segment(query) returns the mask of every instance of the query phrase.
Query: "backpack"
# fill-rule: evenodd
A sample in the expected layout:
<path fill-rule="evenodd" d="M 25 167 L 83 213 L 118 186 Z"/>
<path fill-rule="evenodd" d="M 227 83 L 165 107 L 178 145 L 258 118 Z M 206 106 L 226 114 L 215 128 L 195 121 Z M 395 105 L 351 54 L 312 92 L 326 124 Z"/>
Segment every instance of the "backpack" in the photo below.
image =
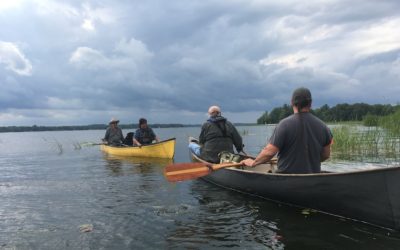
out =
<path fill-rule="evenodd" d="M 124 139 L 123 144 L 130 146 L 133 146 L 133 140 L 134 132 L 128 132 L 125 138 Z"/>
<path fill-rule="evenodd" d="M 218 155 L 220 159 L 220 163 L 227 163 L 225 162 L 233 163 L 237 163 L 244 159 L 243 155 L 231 153 L 227 151 L 223 151 L 218 154 Z"/>

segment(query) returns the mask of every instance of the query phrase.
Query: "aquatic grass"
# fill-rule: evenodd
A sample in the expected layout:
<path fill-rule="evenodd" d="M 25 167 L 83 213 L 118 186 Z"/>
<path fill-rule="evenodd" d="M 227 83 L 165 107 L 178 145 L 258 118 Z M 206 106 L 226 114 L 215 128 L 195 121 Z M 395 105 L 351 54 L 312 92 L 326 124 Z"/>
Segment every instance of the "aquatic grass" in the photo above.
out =
<path fill-rule="evenodd" d="M 82 145 L 78 142 L 73 142 L 72 144 L 74 148 L 74 150 L 81 150 L 82 149 Z"/>
<path fill-rule="evenodd" d="M 61 155 L 63 152 L 63 146 L 58 140 L 54 139 L 56 148 L 57 150 L 59 155 Z"/>
<path fill-rule="evenodd" d="M 56 139 L 54 138 L 53 140 L 55 141 L 52 142 L 47 139 L 48 138 L 42 137 L 42 139 L 46 142 L 48 142 L 51 146 L 52 150 L 53 148 L 58 152 L 58 156 L 59 155 L 63 154 L 63 147 L 62 143 L 61 143 Z"/>
<path fill-rule="evenodd" d="M 375 162 L 386 162 L 391 161 L 399 162 L 400 142 L 400 136 L 389 132 L 387 130 L 380 127 L 344 126 L 337 126 L 332 129 L 332 131 L 334 138 L 334 142 L 332 146 L 332 158 L 344 160 L 353 160 Z"/>
<path fill-rule="evenodd" d="M 244 136 L 249 134 L 249 130 L 248 129 L 244 129 L 240 131 L 240 133 L 243 137 Z"/>
<path fill-rule="evenodd" d="M 388 130 L 388 134 L 389 133 L 394 136 L 399 136 L 400 134 L 400 110 L 399 110 L 392 115 L 381 117 L 379 121 L 379 126 L 380 126 Z"/>

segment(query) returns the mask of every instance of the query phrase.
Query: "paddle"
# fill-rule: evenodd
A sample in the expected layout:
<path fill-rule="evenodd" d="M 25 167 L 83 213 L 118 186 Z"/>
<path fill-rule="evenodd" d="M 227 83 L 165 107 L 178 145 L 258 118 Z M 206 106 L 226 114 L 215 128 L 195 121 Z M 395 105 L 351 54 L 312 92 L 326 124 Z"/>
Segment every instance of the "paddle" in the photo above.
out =
<path fill-rule="evenodd" d="M 79 144 L 81 146 L 92 146 L 101 145 L 105 145 L 105 143 L 100 143 L 88 142 L 84 142 Z"/>
<path fill-rule="evenodd" d="M 104 145 L 108 145 L 107 143 L 103 142 L 99 143 L 89 142 L 85 142 L 78 144 L 81 146 L 89 146 Z M 109 145 L 112 146 L 117 146 L 126 147 L 130 145 L 122 144 L 122 143 L 118 145 Z"/>
<path fill-rule="evenodd" d="M 240 163 L 230 163 L 212 164 L 197 162 L 195 163 L 181 163 L 171 164 L 165 167 L 164 172 L 165 177 L 168 181 L 173 182 L 189 180 L 198 178 L 209 174 L 214 171 L 224 168 L 244 165 Z"/>

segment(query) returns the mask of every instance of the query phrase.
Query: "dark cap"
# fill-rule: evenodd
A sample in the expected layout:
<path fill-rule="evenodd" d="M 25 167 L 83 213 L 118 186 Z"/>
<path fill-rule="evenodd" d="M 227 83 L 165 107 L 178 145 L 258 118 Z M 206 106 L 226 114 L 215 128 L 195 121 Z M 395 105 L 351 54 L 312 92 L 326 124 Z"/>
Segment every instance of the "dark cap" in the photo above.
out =
<path fill-rule="evenodd" d="M 311 104 L 312 98 L 310 90 L 306 88 L 302 87 L 295 90 L 294 91 L 292 97 L 292 101 L 293 105 L 303 107 L 305 107 Z"/>
<path fill-rule="evenodd" d="M 140 118 L 139 121 L 139 126 L 142 124 L 147 124 L 147 120 L 144 118 Z"/>

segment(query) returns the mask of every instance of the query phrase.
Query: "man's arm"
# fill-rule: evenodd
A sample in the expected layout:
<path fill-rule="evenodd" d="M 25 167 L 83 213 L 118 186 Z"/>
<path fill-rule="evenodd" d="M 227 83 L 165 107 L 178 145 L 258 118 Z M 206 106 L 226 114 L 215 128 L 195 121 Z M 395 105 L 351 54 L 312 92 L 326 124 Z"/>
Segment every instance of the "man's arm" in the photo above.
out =
<path fill-rule="evenodd" d="M 107 129 L 104 137 L 102 140 L 105 144 L 108 144 L 109 137 L 110 133 L 110 131 L 111 130 Z"/>
<path fill-rule="evenodd" d="M 139 137 L 139 132 L 140 134 L 139 130 L 136 130 L 136 131 L 133 138 L 133 144 L 139 146 L 141 146 L 141 143 L 138 141 L 140 140 Z"/>
<path fill-rule="evenodd" d="M 269 143 L 259 154 L 256 158 L 255 160 L 251 159 L 246 159 L 241 162 L 243 164 L 247 166 L 254 167 L 258 165 L 269 161 L 279 152 L 279 148 L 274 145 Z"/>
<path fill-rule="evenodd" d="M 120 138 L 121 143 L 123 143 L 124 139 L 123 133 L 121 128 L 119 128 L 119 132 Z"/>
<path fill-rule="evenodd" d="M 320 156 L 321 160 L 321 162 L 325 161 L 326 160 L 330 157 L 331 148 L 331 144 L 326 145 L 328 146 L 323 147 L 323 149 Z"/>
<path fill-rule="evenodd" d="M 141 146 L 141 144 L 137 139 L 133 138 L 133 144 L 139 146 Z"/>
<path fill-rule="evenodd" d="M 160 141 L 156 134 L 155 134 L 153 129 L 151 127 L 150 129 L 151 133 L 151 137 L 154 139 L 151 141 L 155 140 L 156 142 L 160 142 Z"/>
<path fill-rule="evenodd" d="M 200 144 L 204 144 L 205 143 L 206 131 L 206 126 L 204 123 L 201 129 L 201 131 L 199 137 L 199 142 Z"/>

